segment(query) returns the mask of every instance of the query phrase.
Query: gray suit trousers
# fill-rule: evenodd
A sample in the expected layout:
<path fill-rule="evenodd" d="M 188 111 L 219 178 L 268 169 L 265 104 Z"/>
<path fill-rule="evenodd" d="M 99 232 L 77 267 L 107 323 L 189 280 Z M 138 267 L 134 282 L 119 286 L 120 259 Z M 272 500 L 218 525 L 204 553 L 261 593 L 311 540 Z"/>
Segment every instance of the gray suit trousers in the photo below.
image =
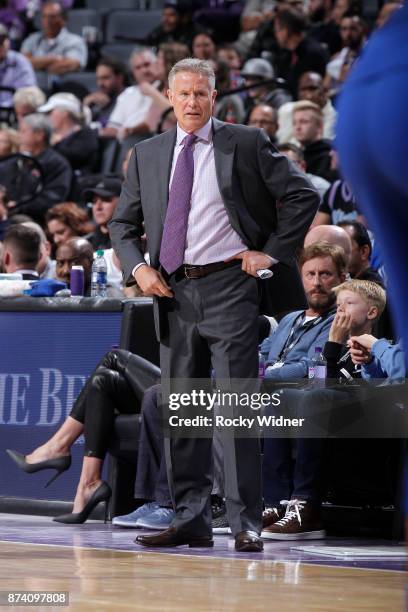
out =
<path fill-rule="evenodd" d="M 258 375 L 258 325 L 259 299 L 256 279 L 243 272 L 239 264 L 198 279 L 177 279 L 173 274 L 168 281 L 174 294 L 174 298 L 164 298 L 160 305 L 166 312 L 168 332 L 161 342 L 161 362 L 163 401 L 166 409 L 166 397 L 176 389 L 180 391 L 179 379 L 209 379 L 211 367 L 215 370 L 217 381 L 223 380 L 224 390 L 230 379 L 239 379 L 240 391 L 251 388 Z M 176 515 L 173 525 L 178 529 L 198 535 L 208 535 L 211 531 L 211 516 L 210 497 L 212 486 L 212 437 L 177 437 L 165 435 L 165 452 Z M 252 530 L 259 533 L 261 529 L 262 506 L 260 441 L 258 436 L 237 437 L 229 430 L 222 434 L 226 504 L 229 522 L 234 535 L 244 530 Z M 254 416 L 249 408 L 245 408 L 247 416 Z"/>

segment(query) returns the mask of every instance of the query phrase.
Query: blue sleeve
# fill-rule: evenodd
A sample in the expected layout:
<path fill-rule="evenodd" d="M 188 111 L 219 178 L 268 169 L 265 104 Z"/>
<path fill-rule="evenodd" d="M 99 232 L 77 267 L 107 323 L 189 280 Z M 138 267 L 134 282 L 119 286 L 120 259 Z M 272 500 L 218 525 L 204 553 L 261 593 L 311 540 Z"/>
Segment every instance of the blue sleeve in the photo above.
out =
<path fill-rule="evenodd" d="M 405 358 L 404 353 L 400 344 L 392 345 L 385 339 L 379 339 L 374 344 L 372 348 L 372 353 L 374 357 L 373 362 L 362 366 L 362 375 L 364 379 L 383 378 L 389 378 L 394 380 L 398 379 L 402 379 L 406 377 Z"/>

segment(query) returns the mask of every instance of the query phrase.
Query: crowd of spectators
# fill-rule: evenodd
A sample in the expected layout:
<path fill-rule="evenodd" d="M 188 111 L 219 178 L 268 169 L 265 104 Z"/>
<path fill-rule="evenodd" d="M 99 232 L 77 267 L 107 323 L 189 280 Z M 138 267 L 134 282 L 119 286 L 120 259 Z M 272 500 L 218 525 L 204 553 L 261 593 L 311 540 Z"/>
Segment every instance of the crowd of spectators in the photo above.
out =
<path fill-rule="evenodd" d="M 336 119 L 336 99 L 352 65 L 358 58 L 373 30 L 382 26 L 400 5 L 393 1 L 378 8 L 377 14 L 364 12 L 364 5 L 354 0 L 261 0 L 209 1 L 170 0 L 163 2 L 160 21 L 148 34 L 135 39 L 135 45 L 124 60 L 123 54 L 105 54 L 103 42 L 108 22 L 115 10 L 101 11 L 99 16 L 100 30 L 94 38 L 89 37 L 85 24 L 81 32 L 71 32 L 68 26 L 71 11 L 87 7 L 86 0 L 7 1 L 0 12 L 0 172 L 1 198 L 0 238 L 4 239 L 8 226 L 29 219 L 39 224 L 45 233 L 53 258 L 61 244 L 75 237 L 84 237 L 94 249 L 111 247 L 107 225 L 116 205 L 124 172 L 133 144 L 174 127 L 175 118 L 167 97 L 167 76 L 171 66 L 188 55 L 210 61 L 216 71 L 218 96 L 214 114 L 221 120 L 264 129 L 273 144 L 307 174 L 321 196 L 321 205 L 312 226 L 340 223 L 352 238 L 353 224 L 362 223 L 362 231 L 353 230 L 359 237 L 364 229 L 370 242 L 374 239 L 349 187 L 343 178 L 335 149 Z M 364 265 L 380 278 L 370 261 L 373 250 L 376 267 L 384 277 L 378 245 L 376 240 L 365 256 Z M 129 40 L 124 37 L 123 49 L 129 48 Z M 82 80 L 84 75 L 92 75 L 93 81 Z"/>

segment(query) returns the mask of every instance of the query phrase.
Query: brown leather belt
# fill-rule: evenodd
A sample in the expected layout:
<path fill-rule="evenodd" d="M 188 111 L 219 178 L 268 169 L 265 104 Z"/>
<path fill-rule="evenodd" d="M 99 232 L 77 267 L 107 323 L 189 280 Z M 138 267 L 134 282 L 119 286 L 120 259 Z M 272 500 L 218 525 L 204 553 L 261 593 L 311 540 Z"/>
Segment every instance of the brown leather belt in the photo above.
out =
<path fill-rule="evenodd" d="M 180 267 L 175 273 L 175 279 L 179 280 L 183 278 L 193 279 L 197 279 L 202 278 L 209 275 L 213 273 L 242 263 L 240 260 L 232 260 L 228 262 L 222 261 L 199 266 L 190 265 L 186 264 Z"/>

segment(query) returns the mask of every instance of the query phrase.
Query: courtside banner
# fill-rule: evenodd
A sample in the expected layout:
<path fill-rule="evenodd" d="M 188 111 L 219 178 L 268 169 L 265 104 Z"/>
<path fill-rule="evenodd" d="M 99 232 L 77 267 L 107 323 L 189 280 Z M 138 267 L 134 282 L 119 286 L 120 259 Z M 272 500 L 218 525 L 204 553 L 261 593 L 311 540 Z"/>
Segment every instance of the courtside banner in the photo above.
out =
<path fill-rule="evenodd" d="M 0 312 L 0 496 L 56 500 L 72 500 L 75 492 L 81 469 L 83 450 L 82 436 L 72 448 L 72 464 L 70 470 L 63 473 L 48 489 L 43 488 L 53 473 L 49 470 L 28 475 L 16 467 L 6 454 L 5 449 L 9 448 L 26 454 L 45 442 L 61 425 L 69 414 L 73 404 L 87 378 L 107 351 L 119 343 L 122 312 L 103 312 L 99 311 L 79 312 Z"/>

